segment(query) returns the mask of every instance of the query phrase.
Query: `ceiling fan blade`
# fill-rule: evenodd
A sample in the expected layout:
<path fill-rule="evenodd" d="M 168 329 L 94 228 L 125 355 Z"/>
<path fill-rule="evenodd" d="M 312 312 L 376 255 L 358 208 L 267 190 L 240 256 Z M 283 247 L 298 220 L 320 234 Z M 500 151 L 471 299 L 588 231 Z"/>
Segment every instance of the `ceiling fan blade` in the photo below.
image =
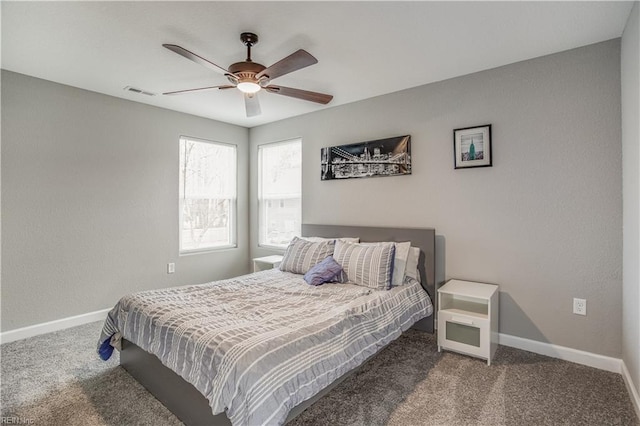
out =
<path fill-rule="evenodd" d="M 164 95 L 173 95 L 186 93 L 191 92 L 207 90 L 214 89 L 228 89 L 233 88 L 236 86 L 228 85 L 225 85 L 221 86 L 213 86 L 198 88 L 182 90 L 169 92 L 161 93 Z"/>
<path fill-rule="evenodd" d="M 333 99 L 332 95 L 298 89 L 281 86 L 270 85 L 264 88 L 269 92 L 282 95 L 322 104 L 327 104 Z"/>
<path fill-rule="evenodd" d="M 260 105 L 258 98 L 257 93 L 251 94 L 246 93 L 244 96 L 245 100 L 246 113 L 247 117 L 251 117 L 256 116 L 261 114 L 261 110 Z"/>
<path fill-rule="evenodd" d="M 271 80 L 281 76 L 314 64 L 318 62 L 316 58 L 304 50 L 301 49 L 284 58 L 267 68 L 256 75 L 258 79 L 263 76 L 268 76 Z"/>
<path fill-rule="evenodd" d="M 222 74 L 231 74 L 227 70 L 192 52 L 177 45 L 171 44 L 163 44 L 163 48 L 164 47 L 190 60 Z"/>

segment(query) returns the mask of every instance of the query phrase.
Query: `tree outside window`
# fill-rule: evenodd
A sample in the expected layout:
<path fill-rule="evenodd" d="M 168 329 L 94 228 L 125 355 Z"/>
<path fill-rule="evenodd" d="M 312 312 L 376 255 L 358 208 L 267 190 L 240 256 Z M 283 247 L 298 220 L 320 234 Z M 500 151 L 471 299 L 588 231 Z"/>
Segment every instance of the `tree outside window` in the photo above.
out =
<path fill-rule="evenodd" d="M 180 143 L 180 252 L 189 252 L 235 246 L 236 169 L 236 145 L 231 145 L 182 137 Z"/>

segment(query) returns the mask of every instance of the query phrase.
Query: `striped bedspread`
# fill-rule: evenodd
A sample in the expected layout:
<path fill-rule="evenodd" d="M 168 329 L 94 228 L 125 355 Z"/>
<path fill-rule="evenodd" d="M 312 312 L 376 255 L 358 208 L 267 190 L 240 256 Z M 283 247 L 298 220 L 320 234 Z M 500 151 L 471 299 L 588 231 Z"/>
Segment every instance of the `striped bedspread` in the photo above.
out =
<path fill-rule="evenodd" d="M 416 280 L 387 291 L 378 291 L 350 284 L 327 284 L 316 287 L 308 285 L 301 276 L 273 269 L 231 279 L 206 284 L 140 292 L 123 297 L 110 312 L 104 326 L 100 342 L 116 334 L 111 343 L 117 346 L 117 338 L 121 336 L 158 357 L 161 362 L 197 388 L 208 400 L 215 415 L 225 411 L 233 425 L 283 424 L 292 407 L 310 398 L 345 373 L 361 364 L 418 320 L 431 314 L 433 309 L 427 295 Z"/>

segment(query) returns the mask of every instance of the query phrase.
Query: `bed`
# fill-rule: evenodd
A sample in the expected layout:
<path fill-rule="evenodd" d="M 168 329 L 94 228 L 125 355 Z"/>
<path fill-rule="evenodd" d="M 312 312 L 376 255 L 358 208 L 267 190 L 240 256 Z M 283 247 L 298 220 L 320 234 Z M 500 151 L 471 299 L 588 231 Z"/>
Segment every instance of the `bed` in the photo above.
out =
<path fill-rule="evenodd" d="M 302 235 L 333 238 L 358 236 L 362 242 L 387 241 L 411 241 L 411 246 L 420 247 L 419 282 L 407 277 L 405 284 L 386 291 L 376 291 L 348 283 L 334 283 L 316 287 L 306 285 L 300 275 L 280 270 L 271 270 L 203 285 L 137 293 L 122 299 L 110 314 L 112 321 L 105 323 L 105 334 L 123 338 L 112 343 L 121 346 L 121 365 L 181 420 L 188 425 L 229 425 L 260 424 L 281 424 L 293 418 L 356 370 L 367 360 L 411 326 L 433 333 L 435 305 L 435 233 L 433 229 L 379 228 L 305 224 Z M 216 303 L 206 303 L 213 296 Z"/>

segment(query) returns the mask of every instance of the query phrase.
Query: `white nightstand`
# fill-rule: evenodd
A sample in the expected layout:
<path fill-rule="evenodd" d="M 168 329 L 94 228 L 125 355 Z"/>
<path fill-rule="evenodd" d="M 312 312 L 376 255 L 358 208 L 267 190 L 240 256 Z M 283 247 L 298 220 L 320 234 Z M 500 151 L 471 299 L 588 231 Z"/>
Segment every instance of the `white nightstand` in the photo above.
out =
<path fill-rule="evenodd" d="M 283 256 L 281 255 L 270 255 L 272 256 L 267 256 L 253 259 L 253 272 L 262 271 L 279 267 L 280 263 L 282 262 Z"/>
<path fill-rule="evenodd" d="M 499 294 L 497 285 L 457 280 L 450 280 L 438 290 L 438 351 L 445 349 L 485 359 L 489 365 L 498 345 L 498 328 Z"/>

